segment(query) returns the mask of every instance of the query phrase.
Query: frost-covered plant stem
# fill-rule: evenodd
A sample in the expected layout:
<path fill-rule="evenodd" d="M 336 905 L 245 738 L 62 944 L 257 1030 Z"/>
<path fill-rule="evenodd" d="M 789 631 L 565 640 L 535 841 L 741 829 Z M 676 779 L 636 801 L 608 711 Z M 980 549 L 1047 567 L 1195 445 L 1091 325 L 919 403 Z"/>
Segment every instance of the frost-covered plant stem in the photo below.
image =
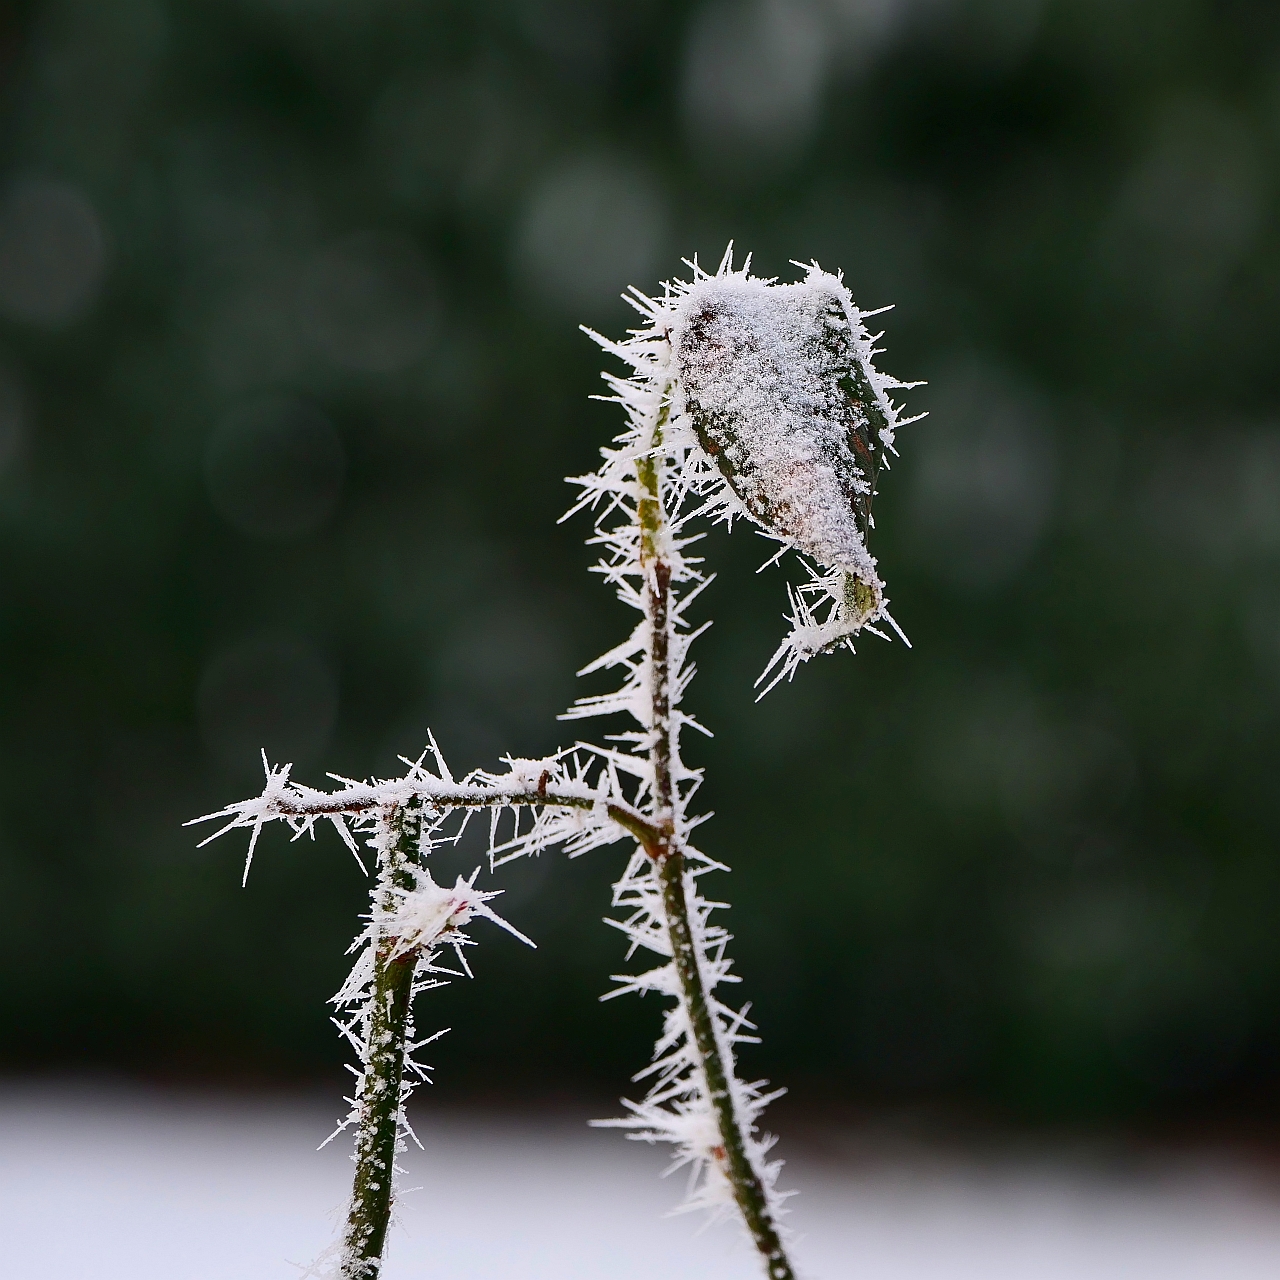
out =
<path fill-rule="evenodd" d="M 369 1000 L 365 1066 L 357 1100 L 355 1158 L 356 1168 L 348 1217 L 342 1245 L 341 1272 L 344 1280 L 376 1280 L 380 1268 L 391 1211 L 395 1163 L 401 1128 L 402 1083 L 418 949 L 402 951 L 398 938 L 382 929 L 373 941 L 373 975 Z M 396 807 L 378 813 L 374 843 L 380 855 L 379 878 L 374 894 L 381 918 L 393 919 L 397 892 L 412 892 L 416 883 L 409 864 L 413 845 L 404 808 Z"/>
<path fill-rule="evenodd" d="M 560 846 L 572 857 L 630 838 L 633 850 L 612 894 L 630 949 L 659 955 L 657 968 L 619 976 L 608 996 L 652 991 L 670 999 L 651 1064 L 634 1078 L 650 1082 L 641 1102 L 625 1101 L 626 1116 L 594 1123 L 626 1130 L 634 1140 L 672 1143 L 674 1165 L 690 1172 L 683 1208 L 740 1217 L 772 1280 L 794 1280 L 777 1222 L 787 1193 L 776 1188 L 781 1161 L 767 1159 L 774 1140 L 756 1128 L 766 1106 L 783 1092 L 738 1076 L 735 1045 L 756 1042 L 747 1004 L 734 1008 L 719 997 L 719 986 L 738 981 L 726 952 L 731 935 L 710 917 L 725 906 L 701 895 L 701 876 L 726 867 L 696 847 L 690 835 L 703 818 L 689 811 L 703 773 L 682 760 L 680 730 L 701 727 L 680 705 L 694 671 L 689 648 L 707 624 L 691 630 L 686 610 L 711 579 L 689 550 L 694 520 L 747 521 L 799 559 L 809 580 L 790 589 L 790 630 L 757 682 L 767 691 L 816 655 L 849 647 L 861 632 L 895 628 L 875 559 L 867 548 L 878 475 L 889 463 L 902 414 L 889 393 L 906 385 L 875 369 L 875 341 L 843 280 L 811 264 L 800 281 L 785 286 L 734 268 L 730 250 L 713 276 L 691 262 L 693 280 L 667 282 L 659 298 L 630 293 L 645 323 L 619 343 L 591 335 L 631 369 L 627 377 L 605 376 L 627 421 L 595 471 L 572 480 L 582 491 L 572 511 L 593 510 L 596 569 L 640 619 L 629 636 L 579 674 L 622 668 L 620 687 L 577 699 L 563 719 L 626 715 L 635 725 L 601 746 L 583 742 L 538 761 L 506 757 L 500 773 L 477 769 L 455 780 L 435 743 L 398 778 L 341 784 L 327 793 L 290 780 L 290 766 L 269 767 L 262 794 L 206 816 L 226 820 L 214 837 L 236 828 L 251 831 L 246 871 L 263 826 L 283 820 L 299 838 L 330 822 L 364 867 L 356 835 L 369 835 L 380 873 L 352 972 L 334 1000 L 361 1067 L 352 1112 L 341 1127 L 357 1126 L 357 1175 L 339 1263 L 343 1280 L 377 1280 L 385 1240 L 413 1076 L 427 1078 L 415 1055 L 413 997 L 440 982 L 437 952 L 471 941 L 459 928 L 478 914 L 514 931 L 483 904 L 493 895 L 460 878 L 451 890 L 435 884 L 424 863 L 432 848 L 457 840 L 473 812 L 488 809 L 490 866 Z"/>
<path fill-rule="evenodd" d="M 700 948 L 695 941 L 686 890 L 686 862 L 674 828 L 674 810 L 671 635 L 671 566 L 662 554 L 668 531 L 662 497 L 662 434 L 669 412 L 669 387 L 663 392 L 654 427 L 653 454 L 637 460 L 636 474 L 642 492 L 637 506 L 649 641 L 647 675 L 652 716 L 650 758 L 654 781 L 652 795 L 654 823 L 664 838 L 643 847 L 655 863 L 661 887 L 662 911 L 679 985 L 679 993 L 720 1139 L 711 1151 L 732 1187 L 734 1199 L 755 1245 L 763 1256 L 769 1280 L 794 1280 L 794 1272 L 783 1248 L 765 1189 L 749 1157 L 744 1126 L 737 1114 L 724 1047 L 720 1042 L 699 959 Z"/>
<path fill-rule="evenodd" d="M 784 1250 L 769 1204 L 765 1189 L 748 1156 L 743 1128 L 736 1112 L 723 1051 L 718 1039 L 692 935 L 685 885 L 685 862 L 679 848 L 671 848 L 658 860 L 667 927 L 687 1015 L 721 1140 L 719 1150 L 712 1150 L 722 1164 L 748 1232 L 762 1256 L 769 1280 L 794 1280 L 794 1272 Z"/>

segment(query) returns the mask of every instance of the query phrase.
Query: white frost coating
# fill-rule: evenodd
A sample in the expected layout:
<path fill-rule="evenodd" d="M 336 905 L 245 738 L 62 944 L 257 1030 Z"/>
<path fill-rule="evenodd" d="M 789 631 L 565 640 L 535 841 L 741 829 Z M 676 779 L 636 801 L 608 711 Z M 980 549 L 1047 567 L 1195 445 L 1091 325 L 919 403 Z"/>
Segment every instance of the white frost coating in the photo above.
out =
<path fill-rule="evenodd" d="M 604 376 L 627 421 L 595 472 L 573 479 L 582 492 L 572 511 L 594 510 L 597 571 L 640 616 L 630 636 L 581 672 L 622 669 L 616 690 L 578 699 L 564 719 L 626 714 L 636 727 L 611 735 L 612 749 L 585 744 L 540 760 L 507 759 L 505 771 L 453 777 L 435 743 L 398 778 L 360 783 L 339 777 L 332 793 L 307 788 L 269 765 L 263 793 L 204 818 L 251 831 L 246 873 L 262 826 L 277 819 L 312 837 L 317 821 L 332 822 L 359 861 L 358 836 L 367 836 L 379 864 L 373 911 L 354 947 L 360 954 L 336 1002 L 346 1015 L 340 1025 L 365 1065 L 375 956 L 380 945 L 416 952 L 415 992 L 440 984 L 439 948 L 467 944 L 459 928 L 478 914 L 501 924 L 471 880 L 438 887 L 422 866 L 433 847 L 458 838 L 474 810 L 488 808 L 491 865 L 562 845 L 571 856 L 630 837 L 637 844 L 612 897 L 631 955 L 642 948 L 662 958 L 656 969 L 618 976 L 613 994 L 655 992 L 672 999 L 651 1064 L 635 1078 L 650 1081 L 646 1096 L 609 1124 L 644 1142 L 669 1141 L 690 1178 L 683 1207 L 732 1216 L 736 1193 L 728 1175 L 726 1134 L 737 1133 L 774 1223 L 786 1196 L 775 1188 L 781 1164 L 768 1158 L 774 1140 L 755 1127 L 766 1105 L 781 1092 L 737 1077 L 735 1047 L 755 1040 L 747 1013 L 720 1000 L 718 989 L 737 980 L 725 951 L 731 936 L 710 917 L 725 905 L 702 897 L 701 878 L 724 867 L 697 849 L 690 837 L 703 818 L 688 811 L 703 774 L 683 762 L 679 737 L 686 724 L 705 732 L 679 705 L 695 672 L 689 648 L 707 624 L 692 630 L 685 614 L 710 579 L 689 549 L 699 536 L 689 526 L 700 515 L 729 523 L 743 515 L 800 558 L 809 580 L 790 590 L 792 627 L 759 680 L 767 690 L 815 654 L 842 646 L 883 619 L 894 626 L 867 540 L 877 473 L 905 421 L 888 393 L 907 386 L 876 371 L 874 341 L 842 280 L 811 264 L 796 285 L 754 278 L 727 253 L 714 276 L 692 263 L 693 280 L 669 282 L 657 300 L 633 290 L 630 300 L 646 322 L 621 343 L 590 335 L 630 368 L 629 377 Z M 660 868 L 681 868 L 690 934 L 673 955 L 669 919 Z M 389 835 L 392 814 L 412 816 L 417 843 L 408 884 Z M 704 1069 L 685 983 L 706 992 L 713 1044 Z M 719 1057 L 724 1067 L 734 1123 L 722 1130 L 705 1073 Z M 791 1274 L 780 1249 L 768 1255 L 770 1274 Z"/>
<path fill-rule="evenodd" d="M 901 382 L 875 368 L 877 335 L 864 324 L 874 313 L 859 310 L 841 276 L 803 263 L 804 279 L 790 285 L 750 275 L 750 259 L 735 271 L 731 245 L 714 275 L 690 262 L 693 279 L 668 281 L 656 300 L 634 290 L 628 299 L 647 323 L 619 344 L 587 331 L 600 345 L 632 366 L 631 378 L 605 378 L 634 424 L 645 396 L 660 396 L 668 407 L 662 453 L 673 475 L 672 533 L 679 538 L 692 517 L 703 515 L 728 523 L 742 516 L 801 558 L 808 580 L 790 591 L 790 629 L 759 679 L 765 693 L 815 655 L 848 646 L 863 628 L 882 636 L 881 621 L 902 636 L 889 612 L 884 587 L 866 544 L 877 470 L 888 467 L 898 429 L 924 415 L 906 418 L 889 393 L 921 384 Z M 611 500 L 612 471 L 626 465 L 628 449 L 608 452 L 600 473 L 578 479 L 584 490 L 579 507 Z M 718 441 L 695 429 L 698 422 L 715 424 Z M 629 456 L 647 451 L 632 439 Z"/>
<path fill-rule="evenodd" d="M 413 890 L 392 889 L 394 908 L 383 917 L 381 928 L 385 935 L 398 939 L 392 951 L 392 957 L 417 949 L 430 949 L 442 942 L 457 947 L 471 941 L 459 930 L 477 916 L 488 919 L 530 946 L 535 944 L 484 904 L 504 891 L 483 892 L 473 887 L 478 868 L 469 880 L 458 877 L 452 889 L 439 887 L 426 869 L 415 871 L 417 883 Z M 459 961 L 465 965 L 465 961 L 459 952 Z"/>
<path fill-rule="evenodd" d="M 363 869 L 357 834 L 375 829 L 378 815 L 397 808 L 424 813 L 422 853 L 461 835 L 461 828 L 446 833 L 446 824 L 461 811 L 463 825 L 475 809 L 491 810 L 490 856 L 494 865 L 562 845 L 572 857 L 627 837 L 627 829 L 612 815 L 641 817 L 625 798 L 618 774 L 632 762 L 613 752 L 585 745 L 539 760 L 506 758 L 507 770 L 496 774 L 479 768 L 456 781 L 432 739 L 431 749 L 438 772 L 432 773 L 422 758 L 406 762 L 406 773 L 399 778 L 361 782 L 330 775 L 342 785 L 330 793 L 291 780 L 291 765 L 273 767 L 263 758 L 266 782 L 262 793 L 184 824 L 225 820 L 220 828 L 201 842 L 202 846 L 237 828 L 251 831 L 245 867 L 246 880 L 262 828 L 271 821 L 284 821 L 293 831 L 295 840 L 305 835 L 313 838 L 317 822 L 332 823 Z M 505 834 L 499 820 L 508 810 L 513 826 Z M 527 811 L 532 817 L 527 826 L 520 816 Z"/>
<path fill-rule="evenodd" d="M 734 1217 L 736 1209 L 732 1185 L 726 1175 L 722 1141 L 693 1039 L 690 1018 L 671 954 L 661 890 L 652 860 L 638 849 L 614 889 L 614 905 L 627 913 L 623 920 L 607 920 L 629 938 L 628 959 L 641 947 L 664 957 L 667 963 L 636 975 L 612 975 L 619 985 L 602 999 L 653 991 L 676 1001 L 666 1012 L 651 1064 L 633 1079 L 652 1083 L 640 1102 L 623 1099 L 626 1116 L 593 1122 L 596 1127 L 624 1129 L 632 1139 L 649 1143 L 666 1142 L 675 1147 L 671 1170 L 688 1169 L 686 1194 L 676 1212 L 708 1211 L 713 1221 Z M 729 1085 L 739 1126 L 745 1137 L 748 1157 L 763 1187 L 775 1223 L 790 1192 L 779 1192 L 776 1184 L 784 1162 L 766 1158 L 777 1139 L 757 1132 L 757 1122 L 768 1104 L 785 1093 L 785 1089 L 768 1090 L 766 1081 L 747 1082 L 737 1077 L 734 1046 L 759 1042 L 746 1005 L 736 1010 L 714 996 L 717 986 L 739 982 L 725 951 L 731 936 L 724 928 L 708 923 L 711 912 L 728 904 L 708 901 L 698 891 L 698 878 L 707 871 L 728 870 L 686 843 L 683 854 L 694 869 L 685 879 L 690 921 L 722 1055 L 729 1069 Z"/>
<path fill-rule="evenodd" d="M 696 437 L 680 388 L 675 337 L 698 288 L 710 280 L 735 281 L 728 255 L 717 278 L 695 270 L 695 284 L 670 283 L 659 301 L 635 292 L 631 300 L 648 323 L 621 343 L 590 335 L 632 369 L 631 377 L 604 376 L 626 416 L 626 426 L 595 472 L 574 479 L 582 493 L 573 511 L 589 507 L 597 513 L 593 542 L 603 550 L 596 570 L 641 617 L 630 638 L 584 669 L 584 673 L 621 667 L 624 678 L 614 692 L 579 699 L 566 718 L 626 713 L 638 727 L 612 736 L 631 746 L 631 770 L 639 780 L 633 804 L 670 825 L 671 842 L 683 856 L 690 932 L 745 1153 L 763 1191 L 770 1217 L 776 1224 L 785 1196 L 775 1187 L 781 1164 L 767 1159 L 773 1140 L 755 1129 L 762 1110 L 774 1096 L 763 1083 L 738 1079 L 734 1046 L 752 1039 L 746 1009 L 735 1010 L 716 997 L 718 987 L 736 981 L 725 953 L 729 934 L 708 920 L 718 905 L 700 895 L 700 878 L 709 871 L 726 869 L 698 850 L 689 837 L 701 819 L 688 811 L 703 774 L 682 761 L 680 729 L 696 723 L 679 708 L 694 671 L 688 650 L 703 628 L 689 629 L 686 610 L 709 580 L 687 549 L 695 539 L 688 522 L 702 514 L 728 519 L 747 510 Z M 629 956 L 642 948 L 663 957 L 661 966 L 638 975 L 618 975 L 614 994 L 654 991 L 673 999 L 651 1065 L 635 1078 L 651 1082 L 641 1102 L 626 1101 L 627 1115 L 600 1124 L 626 1129 L 635 1140 L 673 1144 L 673 1167 L 689 1170 L 684 1210 L 706 1209 L 716 1216 L 735 1215 L 735 1193 L 727 1173 L 725 1147 L 693 1031 L 692 1016 L 675 961 L 659 868 L 651 850 L 639 845 L 614 889 L 614 905 L 626 914 L 611 922 L 628 936 Z M 652 663 L 655 649 L 653 595 L 657 563 L 669 574 L 664 637 L 669 675 L 666 719 L 656 719 Z M 673 788 L 668 808 L 656 792 L 655 755 L 666 749 Z M 663 517 L 645 528 L 640 505 L 656 495 Z"/>
<path fill-rule="evenodd" d="M 359 1067 L 352 1070 L 358 1083 L 348 1102 L 350 1111 L 322 1146 L 363 1120 L 360 1103 L 375 1046 L 371 1041 L 376 956 L 385 947 L 392 958 L 413 954 L 415 966 L 408 1010 L 403 1070 L 397 1119 L 397 1155 L 405 1150 L 405 1137 L 418 1141 L 407 1118 L 406 1105 L 418 1082 L 430 1082 L 429 1067 L 415 1060 L 416 1051 L 446 1034 L 446 1029 L 416 1040 L 413 1009 L 418 994 L 444 985 L 460 973 L 439 963 L 441 949 L 452 948 L 463 973 L 471 977 L 462 949 L 475 943 L 461 928 L 477 916 L 488 919 L 530 946 L 535 944 L 485 905 L 502 891 L 481 892 L 473 885 L 479 869 L 466 881 L 461 876 L 450 890 L 438 885 L 424 867 L 394 868 L 392 842 L 387 822 L 377 821 L 369 844 L 377 856 L 380 874 L 367 922 L 349 949 L 357 957 L 345 982 L 331 1000 L 339 1012 L 334 1022 L 355 1051 Z M 429 834 L 420 838 L 420 852 L 424 857 L 436 843 Z M 403 888 L 395 883 L 395 871 L 412 879 L 412 888 Z M 391 1173 L 396 1180 L 401 1172 L 398 1162 Z"/>
<path fill-rule="evenodd" d="M 730 935 L 709 918 L 720 905 L 701 897 L 699 880 L 708 872 L 722 869 L 689 840 L 699 820 L 687 811 L 702 775 L 682 762 L 679 738 L 685 724 L 701 729 L 679 706 L 694 671 L 688 649 L 702 629 L 690 630 L 685 611 L 709 580 L 687 550 L 696 537 L 689 524 L 700 515 L 727 522 L 744 515 L 802 558 L 810 579 L 791 593 L 791 630 L 760 679 L 770 687 L 815 654 L 850 643 L 859 630 L 889 616 L 881 582 L 865 541 L 877 469 L 893 449 L 895 431 L 904 421 L 888 392 L 906 386 L 874 369 L 874 340 L 842 279 L 809 265 L 801 282 L 784 286 L 734 270 L 730 248 L 714 276 L 689 263 L 694 279 L 667 283 L 656 300 L 633 290 L 629 299 L 645 322 L 620 343 L 586 332 L 630 368 L 630 377 L 604 376 L 628 421 L 596 472 L 574 479 L 582 494 L 574 509 L 596 511 L 594 543 L 603 549 L 596 570 L 641 617 L 631 637 L 582 672 L 622 667 L 623 679 L 615 691 L 578 700 L 568 719 L 626 712 L 639 726 L 614 738 L 630 744 L 639 787 L 632 803 L 667 820 L 686 863 L 685 887 L 693 940 L 740 1133 L 775 1222 L 785 1196 L 775 1188 L 781 1164 L 767 1158 L 774 1139 L 756 1132 L 757 1120 L 776 1092 L 737 1077 L 734 1046 L 754 1040 L 746 1006 L 737 1011 L 715 995 L 720 985 L 737 981 L 725 952 Z M 674 999 L 651 1065 L 636 1078 L 652 1082 L 642 1102 L 625 1102 L 628 1115 L 602 1124 L 626 1129 L 634 1139 L 674 1145 L 674 1166 L 690 1170 L 684 1207 L 732 1215 L 735 1197 L 725 1169 L 725 1154 L 672 951 L 660 877 L 651 852 L 640 846 L 613 891 L 631 954 L 642 948 L 663 957 L 663 965 L 638 975 L 617 976 L 617 993 L 654 991 Z M 647 555 L 671 571 L 665 636 L 671 673 L 668 722 L 655 722 L 651 682 L 651 577 L 642 554 L 646 535 L 655 543 Z M 670 812 L 659 810 L 651 753 L 666 739 L 674 791 Z M 641 472 L 656 461 L 663 520 L 656 534 L 643 530 L 639 504 L 653 494 Z"/>
<path fill-rule="evenodd" d="M 356 1156 L 374 1135 L 368 1104 L 385 1083 L 370 1067 L 388 1043 L 374 1043 L 376 958 L 412 956 L 413 971 L 406 1023 L 403 1066 L 396 1106 L 395 1154 L 404 1152 L 407 1139 L 416 1140 L 406 1114 L 407 1100 L 429 1071 L 414 1055 L 445 1032 L 417 1039 L 413 1011 L 417 995 L 440 986 L 460 972 L 439 963 L 442 949 L 453 949 L 462 973 L 471 974 L 462 952 L 473 941 L 461 928 L 479 916 L 533 945 L 486 904 L 498 894 L 475 888 L 475 875 L 448 888 L 436 884 L 424 864 L 434 848 L 457 840 L 475 809 L 490 810 L 490 859 L 494 863 L 561 845 L 574 854 L 622 839 L 629 831 L 618 822 L 640 818 L 626 802 L 610 752 L 570 751 L 540 760 L 507 759 L 505 772 L 474 771 L 458 781 L 431 739 L 434 773 L 421 756 L 399 778 L 361 783 L 337 777 L 338 789 L 327 793 L 290 780 L 290 766 L 272 768 L 263 757 L 266 780 L 261 794 L 194 821 L 222 820 L 222 825 L 203 844 L 235 828 L 251 831 L 245 876 L 263 825 L 277 820 L 289 824 L 296 839 L 314 834 L 317 821 L 332 822 L 363 869 L 359 839 L 373 852 L 377 874 L 369 917 L 350 950 L 357 955 L 347 979 L 332 1001 L 338 1011 L 335 1023 L 354 1050 L 356 1087 L 347 1100 L 350 1110 L 326 1143 L 348 1128 L 356 1130 Z M 361 1263 L 349 1256 L 345 1239 L 323 1254 L 307 1274 L 327 1276 L 358 1274 Z M 392 815 L 413 823 L 413 858 L 397 854 Z M 397 1160 L 387 1172 L 394 1185 L 401 1171 Z M 499 820 L 509 812 L 511 827 Z"/>
<path fill-rule="evenodd" d="M 745 507 L 757 521 L 824 565 L 850 572 L 869 584 L 880 583 L 857 522 L 850 498 L 871 496 L 871 480 L 854 456 L 848 443 L 850 403 L 838 380 L 842 369 L 830 343 L 848 353 L 862 326 L 848 289 L 835 277 L 813 267 L 803 282 L 781 285 L 738 272 L 698 280 L 676 305 L 672 339 L 685 404 L 696 400 L 706 414 L 732 424 L 735 440 L 727 449 Z M 893 425 L 878 431 L 881 446 L 893 448 Z M 881 388 L 882 407 L 891 425 L 896 419 Z"/>

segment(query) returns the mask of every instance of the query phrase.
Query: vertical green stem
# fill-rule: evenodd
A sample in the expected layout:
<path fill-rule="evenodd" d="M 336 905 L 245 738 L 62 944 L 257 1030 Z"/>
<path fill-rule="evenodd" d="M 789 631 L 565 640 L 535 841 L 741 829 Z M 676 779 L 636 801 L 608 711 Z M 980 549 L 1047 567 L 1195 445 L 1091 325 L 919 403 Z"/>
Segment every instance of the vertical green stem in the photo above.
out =
<path fill-rule="evenodd" d="M 377 1280 L 390 1218 L 406 1040 L 417 951 L 394 956 L 397 938 L 385 935 L 375 939 L 374 974 L 366 1029 L 367 1057 L 357 1105 L 356 1170 L 343 1246 L 341 1274 L 344 1280 Z M 381 815 L 379 839 L 380 875 L 374 891 L 375 911 L 388 911 L 394 906 L 393 888 L 413 888 L 410 864 L 412 841 L 405 812 L 397 807 Z"/>
<path fill-rule="evenodd" d="M 735 1199 L 747 1228 L 764 1261 L 769 1280 L 794 1280 L 794 1275 L 771 1214 L 764 1187 L 750 1161 L 741 1124 L 735 1110 L 724 1051 L 719 1042 L 699 963 L 698 951 L 691 932 L 684 879 L 684 857 L 679 849 L 671 846 L 658 861 L 670 941 L 710 1101 L 714 1111 L 721 1140 L 720 1148 L 714 1152 L 733 1188 Z"/>
<path fill-rule="evenodd" d="M 673 673 L 670 660 L 671 566 L 664 557 L 664 515 L 660 453 L 637 461 L 637 474 L 643 491 L 638 507 L 642 564 L 647 581 L 646 607 L 650 629 L 649 671 L 653 738 L 649 754 L 654 773 L 653 816 L 665 839 L 646 848 L 655 862 L 661 886 L 668 934 L 681 991 L 691 1024 L 693 1041 L 720 1136 L 720 1144 L 712 1153 L 729 1180 L 745 1224 L 763 1258 L 769 1280 L 794 1280 L 794 1273 L 781 1242 L 764 1187 L 748 1155 L 746 1135 L 732 1096 L 726 1046 L 721 1043 L 700 963 L 700 951 L 691 926 L 686 888 L 685 859 L 674 832 L 673 735 L 670 700 Z M 660 448 L 668 411 L 665 402 L 655 423 L 653 448 Z"/>

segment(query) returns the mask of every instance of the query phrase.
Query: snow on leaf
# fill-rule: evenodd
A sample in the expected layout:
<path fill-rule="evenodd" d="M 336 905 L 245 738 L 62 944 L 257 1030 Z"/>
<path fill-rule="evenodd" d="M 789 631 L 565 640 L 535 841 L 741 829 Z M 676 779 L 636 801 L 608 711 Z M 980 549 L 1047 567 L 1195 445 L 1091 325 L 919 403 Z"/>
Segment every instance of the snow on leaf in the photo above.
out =
<path fill-rule="evenodd" d="M 596 542 L 607 550 L 596 570 L 616 586 L 620 599 L 640 604 L 629 573 L 637 558 L 634 518 L 635 461 L 654 450 L 646 424 L 665 411 L 661 447 L 669 474 L 668 529 L 677 553 L 696 538 L 686 528 L 699 515 L 728 523 L 744 517 L 801 558 L 809 580 L 791 593 L 790 630 L 760 679 L 764 693 L 813 656 L 847 646 L 865 628 L 878 635 L 881 620 L 897 632 L 869 541 L 877 484 L 895 452 L 896 432 L 916 418 L 904 418 L 891 393 L 914 386 L 882 373 L 875 365 L 877 339 L 840 275 L 801 263 L 803 278 L 787 284 L 750 275 L 748 264 L 735 271 L 731 246 L 714 275 L 690 262 L 693 279 L 668 281 L 656 300 L 633 290 L 629 300 L 646 322 L 619 343 L 586 330 L 602 347 L 631 366 L 630 378 L 605 377 L 629 423 L 596 472 L 573 480 L 582 489 L 574 511 L 588 505 L 597 512 Z M 633 683 L 611 695 L 579 700 L 571 716 L 627 710 L 636 691 Z M 671 557 L 687 578 L 705 584 L 692 559 Z M 628 661 L 631 641 L 591 667 Z"/>

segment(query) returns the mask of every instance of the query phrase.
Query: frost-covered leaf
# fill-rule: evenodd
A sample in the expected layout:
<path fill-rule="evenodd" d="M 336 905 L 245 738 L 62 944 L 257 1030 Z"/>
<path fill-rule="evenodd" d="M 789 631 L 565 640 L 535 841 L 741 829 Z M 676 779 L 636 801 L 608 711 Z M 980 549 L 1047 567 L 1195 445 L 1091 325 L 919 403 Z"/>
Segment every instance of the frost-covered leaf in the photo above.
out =
<path fill-rule="evenodd" d="M 673 583 L 695 583 L 681 608 L 706 579 L 695 560 L 680 553 L 694 536 L 687 527 L 700 517 L 729 522 L 744 516 L 801 558 L 809 579 L 790 591 L 790 629 L 760 676 L 765 693 L 811 657 L 851 645 L 863 629 L 882 636 L 881 623 L 898 632 L 868 540 L 874 525 L 872 506 L 880 473 L 888 468 L 897 429 L 909 423 L 890 393 L 913 386 L 881 372 L 875 365 L 877 339 L 840 276 L 810 264 L 799 281 L 787 284 L 752 276 L 748 264 L 735 270 L 730 246 L 714 275 L 691 263 L 693 279 L 668 281 L 655 299 L 633 290 L 631 300 L 646 322 L 620 342 L 587 333 L 632 369 L 627 378 L 604 377 L 627 416 L 627 427 L 596 472 L 574 479 L 583 491 L 574 511 L 589 506 L 597 510 L 597 543 L 607 551 L 598 568 L 627 604 L 642 606 L 633 575 L 640 554 L 634 508 L 637 459 L 662 455 L 665 479 L 662 559 L 671 566 Z M 616 693 L 579 701 L 574 716 L 633 710 L 642 698 L 642 663 L 610 654 L 609 665 L 630 665 L 633 677 Z"/>
<path fill-rule="evenodd" d="M 859 624 L 877 613 L 883 590 L 867 545 L 877 475 L 893 440 L 892 410 L 871 381 L 860 316 L 845 285 L 835 276 L 814 269 L 803 282 L 780 284 L 739 272 L 698 280 L 680 300 L 671 337 L 687 413 L 699 442 L 750 515 L 762 528 L 845 576 L 841 606 L 849 622 Z"/>

